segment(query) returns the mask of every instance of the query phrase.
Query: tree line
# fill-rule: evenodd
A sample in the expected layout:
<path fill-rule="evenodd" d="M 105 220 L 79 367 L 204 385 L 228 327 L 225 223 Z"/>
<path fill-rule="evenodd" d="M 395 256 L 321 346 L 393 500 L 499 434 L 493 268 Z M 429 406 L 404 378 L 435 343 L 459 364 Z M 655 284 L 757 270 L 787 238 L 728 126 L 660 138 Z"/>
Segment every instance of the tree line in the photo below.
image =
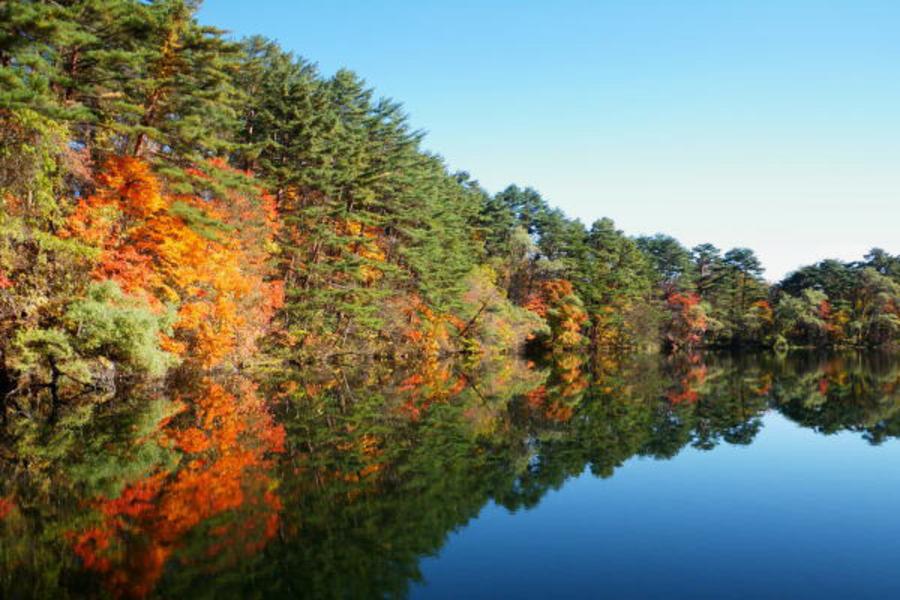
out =
<path fill-rule="evenodd" d="M 896 345 L 900 328 L 900 258 L 875 247 L 858 262 L 827 260 L 796 270 L 774 285 L 764 280 L 762 263 L 750 248 L 734 248 L 723 251 L 709 243 L 688 248 L 669 235 L 628 237 L 606 217 L 587 227 L 550 206 L 537 191 L 511 186 L 489 199 L 481 213 L 487 232 L 486 254 L 511 299 L 543 314 L 572 314 L 566 303 L 580 308 L 577 331 L 585 338 L 579 342 L 599 350 L 662 345 L 671 350 L 689 350 L 701 347 L 874 347 Z M 548 319 L 552 331 L 565 329 Z"/>
<path fill-rule="evenodd" d="M 900 258 L 875 248 L 859 263 L 828 261 L 801 269 L 773 287 L 765 282 L 759 260 L 749 249 L 720 250 L 708 244 L 688 249 L 669 236 L 629 237 L 605 217 L 587 227 L 554 208 L 534 190 L 515 186 L 490 195 L 468 173 L 451 171 L 440 157 L 422 149 L 422 132 L 413 128 L 399 103 L 378 97 L 360 77 L 346 69 L 326 77 L 313 64 L 258 36 L 237 41 L 196 19 L 197 2 L 182 0 L 8 0 L 0 5 L 0 347 L 4 387 L 98 385 L 128 373 L 162 376 L 179 364 L 209 369 L 253 363 L 304 363 L 345 354 L 397 357 L 462 353 L 473 355 L 514 350 L 526 339 L 550 349 L 591 348 L 595 353 L 642 347 L 838 345 L 869 346 L 896 344 L 900 330 Z"/>

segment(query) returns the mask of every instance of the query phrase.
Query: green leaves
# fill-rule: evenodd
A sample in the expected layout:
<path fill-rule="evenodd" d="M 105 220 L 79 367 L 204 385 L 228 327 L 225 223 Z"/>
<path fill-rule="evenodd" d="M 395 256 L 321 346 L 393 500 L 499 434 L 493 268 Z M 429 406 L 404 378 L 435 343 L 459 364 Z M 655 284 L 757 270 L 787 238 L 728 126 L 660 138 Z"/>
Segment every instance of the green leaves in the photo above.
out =
<path fill-rule="evenodd" d="M 154 314 L 145 302 L 124 295 L 113 281 L 106 281 L 90 285 L 86 297 L 72 302 L 68 307 L 62 320 L 62 327 L 38 328 L 24 328 L 18 331 L 12 344 L 7 366 L 26 378 L 46 383 L 61 374 L 82 384 L 91 384 L 94 368 L 110 360 L 116 361 L 120 369 L 159 377 L 178 362 L 174 356 L 160 349 L 160 333 L 168 331 L 174 320 L 174 311 L 161 315 Z"/>
<path fill-rule="evenodd" d="M 105 281 L 91 285 L 85 298 L 72 303 L 66 313 L 66 320 L 74 331 L 73 341 L 83 355 L 90 356 L 103 355 L 118 361 L 122 366 L 157 377 L 164 375 L 168 368 L 178 363 L 176 357 L 159 349 L 160 333 L 169 331 L 175 319 L 174 311 L 161 315 L 154 314 L 146 303 L 131 297 L 126 297 L 113 281 Z"/>

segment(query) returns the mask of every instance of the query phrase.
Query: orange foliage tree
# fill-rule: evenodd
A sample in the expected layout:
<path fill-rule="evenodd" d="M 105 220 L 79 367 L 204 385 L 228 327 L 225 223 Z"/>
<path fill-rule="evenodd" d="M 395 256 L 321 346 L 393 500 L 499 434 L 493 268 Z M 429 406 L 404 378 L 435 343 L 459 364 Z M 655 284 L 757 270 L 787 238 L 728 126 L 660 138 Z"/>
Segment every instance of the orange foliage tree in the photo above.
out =
<path fill-rule="evenodd" d="M 707 316 L 701 304 L 699 295 L 692 293 L 680 293 L 676 292 L 669 295 L 666 302 L 670 315 L 666 335 L 666 340 L 673 349 L 692 349 L 701 343 L 707 328 Z"/>
<path fill-rule="evenodd" d="M 273 200 L 265 194 L 244 194 L 237 191 L 204 197 L 170 194 L 145 162 L 131 157 L 113 157 L 107 162 L 94 194 L 80 200 L 68 221 L 68 234 L 100 248 L 100 257 L 92 273 L 96 279 L 113 279 L 127 293 L 146 298 L 159 312 L 172 305 L 178 311 L 173 336 L 163 341 L 163 348 L 212 367 L 230 356 L 243 357 L 252 352 L 253 344 L 282 302 L 283 287 L 279 281 L 269 281 L 268 253 L 278 224 Z M 221 162 L 210 165 L 219 170 L 228 168 Z"/>
<path fill-rule="evenodd" d="M 571 282 L 563 279 L 555 279 L 542 282 L 539 290 L 530 296 L 525 307 L 535 313 L 545 318 L 549 325 L 551 334 L 550 343 L 553 349 L 563 350 L 576 348 L 585 342 L 582 330 L 588 318 L 587 314 L 580 299 L 575 293 Z"/>

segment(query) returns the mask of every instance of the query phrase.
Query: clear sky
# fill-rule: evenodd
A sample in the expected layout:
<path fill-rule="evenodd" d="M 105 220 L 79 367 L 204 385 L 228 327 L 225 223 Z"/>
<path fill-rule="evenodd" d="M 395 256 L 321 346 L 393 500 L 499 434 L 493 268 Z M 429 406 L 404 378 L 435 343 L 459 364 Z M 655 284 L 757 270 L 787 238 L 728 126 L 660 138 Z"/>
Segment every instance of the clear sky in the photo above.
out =
<path fill-rule="evenodd" d="M 452 168 L 467 170 L 492 193 L 512 182 L 537 188 L 550 203 L 587 223 L 607 215 L 629 234 L 666 232 L 690 246 L 708 241 L 720 247 L 749 246 L 758 252 L 772 280 L 803 264 L 826 258 L 857 259 L 873 245 L 900 254 L 900 0 L 445 0 L 318 0 L 205 0 L 200 19 L 240 35 L 260 33 L 319 65 L 325 75 L 345 66 L 361 74 L 379 94 L 403 101 L 415 127 L 427 130 L 426 147 L 443 155 Z"/>

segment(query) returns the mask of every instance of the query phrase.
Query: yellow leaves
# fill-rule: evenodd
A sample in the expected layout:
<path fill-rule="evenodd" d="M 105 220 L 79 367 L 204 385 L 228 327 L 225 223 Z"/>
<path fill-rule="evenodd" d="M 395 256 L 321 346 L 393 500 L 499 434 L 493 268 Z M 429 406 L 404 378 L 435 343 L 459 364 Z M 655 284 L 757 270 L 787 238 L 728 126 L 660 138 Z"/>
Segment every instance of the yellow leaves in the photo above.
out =
<path fill-rule="evenodd" d="M 343 228 L 346 234 L 360 236 L 363 232 L 363 226 L 361 222 L 350 220 L 346 220 Z"/>
<path fill-rule="evenodd" d="M 352 220 L 346 220 L 339 223 L 337 227 L 338 232 L 346 236 L 355 237 L 351 242 L 347 243 L 345 247 L 347 251 L 361 258 L 377 263 L 386 261 L 387 255 L 381 245 L 381 240 L 383 233 L 381 228 L 365 225 L 358 221 Z M 366 285 L 370 285 L 383 277 L 383 272 L 374 264 L 362 264 L 359 268 L 359 277 Z"/>
<path fill-rule="evenodd" d="M 379 269 L 369 265 L 362 265 L 360 268 L 360 276 L 362 280 L 366 285 L 370 285 L 379 280 L 383 277 L 383 272 Z"/>
<path fill-rule="evenodd" d="M 603 306 L 594 313 L 592 333 L 594 342 L 598 347 L 613 348 L 627 347 L 631 341 L 630 333 L 627 328 L 627 324 L 623 318 L 626 309 L 620 310 L 611 306 Z"/>

